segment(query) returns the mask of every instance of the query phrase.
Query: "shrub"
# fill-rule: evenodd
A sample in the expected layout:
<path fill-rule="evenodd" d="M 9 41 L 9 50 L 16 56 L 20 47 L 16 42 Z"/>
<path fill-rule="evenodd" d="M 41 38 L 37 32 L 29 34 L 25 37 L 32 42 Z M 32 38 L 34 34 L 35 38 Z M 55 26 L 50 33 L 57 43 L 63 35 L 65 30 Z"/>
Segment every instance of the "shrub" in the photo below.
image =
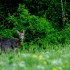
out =
<path fill-rule="evenodd" d="M 58 29 L 53 28 L 52 24 L 50 23 L 52 22 L 50 22 L 44 18 L 33 15 L 30 15 L 30 14 L 27 9 L 26 10 L 24 5 L 19 5 L 17 12 L 12 15 L 9 16 L 8 20 L 10 24 L 13 23 L 13 25 L 12 32 L 13 32 L 17 29 L 22 31 L 24 28 L 26 31 L 25 36 L 25 40 L 24 41 L 26 45 L 26 43 L 29 44 L 36 44 L 40 46 L 44 46 L 42 47 L 46 48 L 46 45 L 51 43 L 52 44 L 56 44 L 60 43 L 63 44 L 65 42 L 66 38 L 69 33 L 66 29 L 68 28 L 64 29 L 67 31 L 65 32 L 64 30 L 60 31 L 56 30 Z"/>
<path fill-rule="evenodd" d="M 41 40 L 42 41 L 43 40 L 47 40 L 46 43 L 48 40 L 47 41 L 49 35 L 49 33 L 50 35 L 53 30 L 51 23 L 45 20 L 47 19 L 33 15 L 29 15 L 31 14 L 27 12 L 29 11 L 25 9 L 24 5 L 19 5 L 17 12 L 12 15 L 10 15 L 8 19 L 9 23 L 13 23 L 14 27 L 13 25 L 13 30 L 14 28 L 17 29 L 21 30 L 25 29 L 26 30 L 26 34 L 25 37 L 26 35 L 25 41 L 28 43 L 34 43 L 38 44 L 41 43 L 42 44 Z M 45 39 L 46 37 L 47 39 Z"/>
<path fill-rule="evenodd" d="M 0 38 L 6 38 L 4 37 L 10 38 L 11 37 L 12 39 L 13 34 L 12 36 L 12 31 L 8 29 L 7 29 L 0 31 Z"/>

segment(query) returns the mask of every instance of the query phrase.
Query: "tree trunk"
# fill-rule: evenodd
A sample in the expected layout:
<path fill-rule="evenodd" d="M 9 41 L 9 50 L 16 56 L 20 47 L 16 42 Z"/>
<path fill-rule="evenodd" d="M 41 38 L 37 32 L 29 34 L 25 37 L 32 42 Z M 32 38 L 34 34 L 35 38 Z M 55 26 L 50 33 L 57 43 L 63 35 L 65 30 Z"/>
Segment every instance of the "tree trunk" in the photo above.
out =
<path fill-rule="evenodd" d="M 62 12 L 62 16 L 63 28 L 65 24 L 65 10 L 64 5 L 62 0 L 61 0 L 61 4 Z"/>

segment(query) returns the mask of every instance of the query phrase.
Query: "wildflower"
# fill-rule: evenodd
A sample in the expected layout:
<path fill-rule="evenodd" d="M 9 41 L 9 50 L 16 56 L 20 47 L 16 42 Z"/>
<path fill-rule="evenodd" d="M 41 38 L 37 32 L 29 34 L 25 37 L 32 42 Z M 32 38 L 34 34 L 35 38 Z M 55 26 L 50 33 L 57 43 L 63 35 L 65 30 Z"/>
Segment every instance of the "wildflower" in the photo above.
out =
<path fill-rule="evenodd" d="M 35 54 L 31 57 L 36 58 L 37 58 L 37 55 Z"/>
<path fill-rule="evenodd" d="M 46 64 L 46 61 L 43 61 L 43 64 Z"/>
<path fill-rule="evenodd" d="M 40 60 L 43 60 L 44 58 L 43 54 L 42 56 L 41 54 L 39 57 Z"/>
<path fill-rule="evenodd" d="M 37 69 L 40 70 L 45 70 L 44 66 L 40 65 L 37 65 Z"/>
<path fill-rule="evenodd" d="M 57 70 L 57 68 L 53 67 L 52 70 Z"/>
<path fill-rule="evenodd" d="M 20 62 L 18 65 L 21 67 L 25 67 L 25 63 L 24 62 Z"/>
<path fill-rule="evenodd" d="M 58 60 L 54 60 L 53 59 L 52 64 L 57 65 L 58 64 L 62 64 L 62 63 L 61 59 L 56 59 Z"/>

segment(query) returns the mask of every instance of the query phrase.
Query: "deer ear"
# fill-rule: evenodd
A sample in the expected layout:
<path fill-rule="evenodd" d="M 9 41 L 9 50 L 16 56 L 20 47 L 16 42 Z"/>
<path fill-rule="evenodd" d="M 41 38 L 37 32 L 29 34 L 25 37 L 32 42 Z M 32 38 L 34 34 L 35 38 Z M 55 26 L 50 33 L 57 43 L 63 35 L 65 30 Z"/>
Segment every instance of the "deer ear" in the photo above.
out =
<path fill-rule="evenodd" d="M 25 33 L 25 30 L 23 30 L 23 33 Z"/>
<path fill-rule="evenodd" d="M 17 33 L 20 33 L 18 32 L 20 31 L 16 30 Z"/>

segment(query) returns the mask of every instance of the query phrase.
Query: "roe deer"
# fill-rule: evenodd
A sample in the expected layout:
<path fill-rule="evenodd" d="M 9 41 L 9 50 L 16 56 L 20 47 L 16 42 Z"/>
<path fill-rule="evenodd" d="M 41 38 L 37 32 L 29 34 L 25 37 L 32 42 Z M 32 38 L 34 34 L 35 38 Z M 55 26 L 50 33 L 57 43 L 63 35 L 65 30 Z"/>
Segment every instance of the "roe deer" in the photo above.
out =
<path fill-rule="evenodd" d="M 15 39 L 9 38 L 0 38 L 0 46 L 1 50 L 6 51 L 13 49 L 15 49 L 21 46 L 22 43 L 24 38 L 25 30 L 24 32 L 24 29 L 22 33 L 17 30 L 17 33 L 19 37 L 18 39 L 13 38 Z"/>

